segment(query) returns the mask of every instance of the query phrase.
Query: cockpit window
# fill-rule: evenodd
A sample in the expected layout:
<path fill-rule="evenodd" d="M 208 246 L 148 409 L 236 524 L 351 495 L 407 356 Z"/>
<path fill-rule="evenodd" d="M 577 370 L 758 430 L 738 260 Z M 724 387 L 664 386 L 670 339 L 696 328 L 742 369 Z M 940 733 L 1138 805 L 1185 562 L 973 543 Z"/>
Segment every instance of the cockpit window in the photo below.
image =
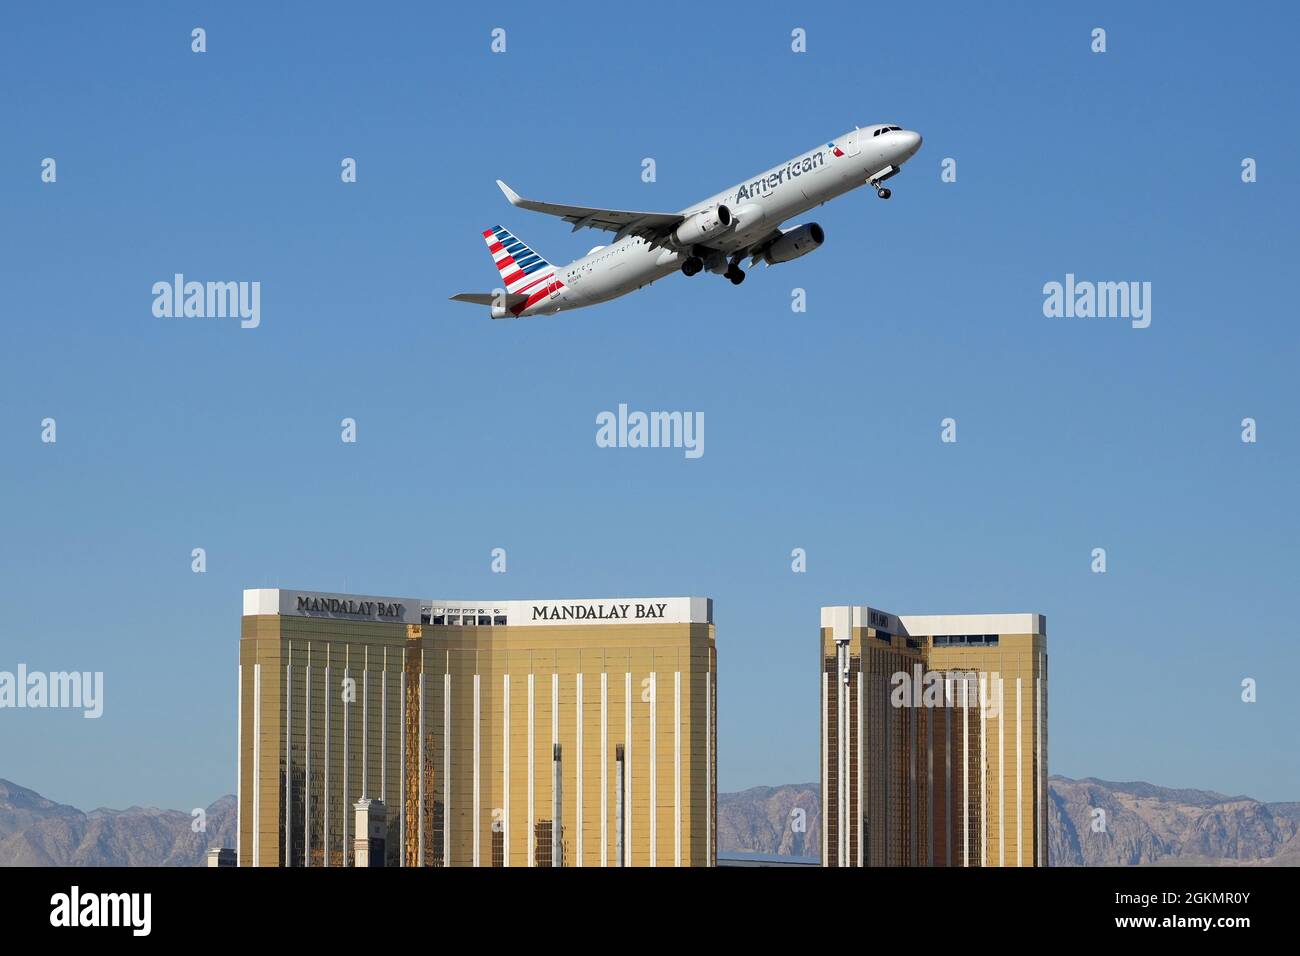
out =
<path fill-rule="evenodd" d="M 874 131 L 873 136 L 878 136 L 885 132 L 896 131 L 902 131 L 900 127 L 894 126 L 886 126 Z"/>

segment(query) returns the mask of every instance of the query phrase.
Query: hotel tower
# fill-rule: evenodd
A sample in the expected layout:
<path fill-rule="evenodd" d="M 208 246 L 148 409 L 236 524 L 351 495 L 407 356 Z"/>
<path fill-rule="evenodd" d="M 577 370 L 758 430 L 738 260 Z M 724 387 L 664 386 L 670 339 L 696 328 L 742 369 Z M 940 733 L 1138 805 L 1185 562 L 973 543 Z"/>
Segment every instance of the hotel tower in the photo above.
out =
<path fill-rule="evenodd" d="M 535 601 L 449 601 L 257 589 L 245 590 L 238 674 L 238 864 L 257 866 L 347 866 L 370 835 L 352 833 L 354 807 L 383 806 L 383 863 L 391 866 L 711 866 L 716 863 L 716 651 L 711 599 L 689 597 Z"/>
<path fill-rule="evenodd" d="M 822 607 L 820 628 L 822 866 L 1047 866 L 1047 657 L 1045 617 L 1035 613 L 899 616 L 865 606 Z"/>

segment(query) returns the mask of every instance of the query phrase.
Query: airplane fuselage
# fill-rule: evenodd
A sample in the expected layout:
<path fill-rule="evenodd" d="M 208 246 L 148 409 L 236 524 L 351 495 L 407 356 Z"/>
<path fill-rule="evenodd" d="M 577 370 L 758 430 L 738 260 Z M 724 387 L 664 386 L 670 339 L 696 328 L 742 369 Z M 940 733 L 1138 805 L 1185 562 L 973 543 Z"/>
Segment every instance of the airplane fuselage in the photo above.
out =
<path fill-rule="evenodd" d="M 706 270 L 722 274 L 729 266 L 729 256 L 744 253 L 788 220 L 860 186 L 892 176 L 920 148 L 920 135 L 897 127 L 880 125 L 858 128 L 709 197 L 681 211 L 683 218 L 725 205 L 733 218 L 733 227 L 698 246 L 655 245 L 638 236 L 627 236 L 567 264 L 540 271 L 526 292 L 532 299 L 540 289 L 547 293 L 517 313 L 520 317 L 551 314 L 610 301 L 681 270 L 687 257 L 698 256 Z"/>

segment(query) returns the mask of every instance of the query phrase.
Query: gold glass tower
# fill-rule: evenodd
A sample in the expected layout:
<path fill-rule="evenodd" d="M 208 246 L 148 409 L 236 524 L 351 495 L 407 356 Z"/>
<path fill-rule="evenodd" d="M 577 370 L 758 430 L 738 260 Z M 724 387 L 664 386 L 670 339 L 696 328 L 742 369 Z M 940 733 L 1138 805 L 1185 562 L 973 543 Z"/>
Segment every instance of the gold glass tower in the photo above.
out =
<path fill-rule="evenodd" d="M 388 808 L 385 863 L 391 866 L 710 866 L 716 863 L 716 652 L 711 600 L 700 597 L 543 601 L 439 601 L 258 589 L 245 591 L 239 673 L 238 861 L 240 865 L 351 866 L 353 806 L 364 797 L 382 800 Z"/>
<path fill-rule="evenodd" d="M 1047 866 L 1047 661 L 1045 616 L 1038 614 L 898 616 L 865 606 L 822 607 L 820 636 L 821 708 L 822 865 L 827 866 Z"/>

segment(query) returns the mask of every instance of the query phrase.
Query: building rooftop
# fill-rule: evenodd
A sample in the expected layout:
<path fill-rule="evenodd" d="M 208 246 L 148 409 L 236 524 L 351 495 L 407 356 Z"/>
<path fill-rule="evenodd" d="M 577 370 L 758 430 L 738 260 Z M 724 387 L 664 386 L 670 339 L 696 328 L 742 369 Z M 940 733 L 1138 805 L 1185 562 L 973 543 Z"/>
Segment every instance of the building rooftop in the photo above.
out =
<path fill-rule="evenodd" d="M 1046 635 L 1046 617 L 1039 613 L 1011 613 L 924 615 L 894 615 L 868 606 L 840 605 L 821 607 L 821 628 L 832 628 L 836 636 L 848 637 L 848 631 L 853 628 L 872 627 L 890 633 L 917 637 L 972 634 L 1019 634 Z"/>
<path fill-rule="evenodd" d="M 243 591 L 243 616 L 279 615 L 355 621 L 462 626 L 569 626 L 590 624 L 687 623 L 713 624 L 712 599 L 700 597 L 655 597 L 575 599 L 490 600 L 406 598 L 267 588 Z"/>

